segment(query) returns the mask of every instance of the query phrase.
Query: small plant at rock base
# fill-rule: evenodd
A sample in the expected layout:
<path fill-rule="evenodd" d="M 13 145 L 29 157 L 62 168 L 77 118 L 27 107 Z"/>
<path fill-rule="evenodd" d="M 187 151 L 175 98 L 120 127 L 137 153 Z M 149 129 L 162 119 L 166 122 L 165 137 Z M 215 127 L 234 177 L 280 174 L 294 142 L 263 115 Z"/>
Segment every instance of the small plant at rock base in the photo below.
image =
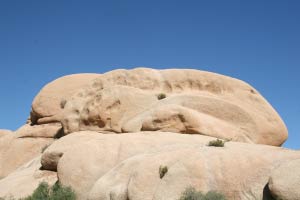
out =
<path fill-rule="evenodd" d="M 74 191 L 69 187 L 65 187 L 61 185 L 57 182 L 57 183 L 53 185 L 51 193 L 50 200 L 75 200 L 76 198 Z"/>
<path fill-rule="evenodd" d="M 202 200 L 204 196 L 201 192 L 197 191 L 196 190 L 195 188 L 191 187 L 190 187 L 186 189 L 182 194 L 179 200 Z"/>
<path fill-rule="evenodd" d="M 27 200 L 48 200 L 50 196 L 50 192 L 48 183 L 44 182 L 41 182 L 39 185 L 34 191 L 32 195 L 24 199 Z"/>
<path fill-rule="evenodd" d="M 192 187 L 188 187 L 182 194 L 179 200 L 226 200 L 225 196 L 217 192 L 213 191 L 209 191 L 208 193 L 204 194 L 202 192 L 198 191 L 194 188 Z"/>
<path fill-rule="evenodd" d="M 161 93 L 157 95 L 157 99 L 160 100 L 166 98 L 166 94 L 162 93 Z"/>
<path fill-rule="evenodd" d="M 225 141 L 218 139 L 214 140 L 213 140 L 208 143 L 208 146 L 220 147 L 224 147 L 225 143 Z"/>
<path fill-rule="evenodd" d="M 58 183 L 56 183 L 51 187 L 49 187 L 48 183 L 44 182 L 41 182 L 38 187 L 33 193 L 31 196 L 25 198 L 24 200 L 75 200 L 76 198 L 74 191 L 69 187 L 67 187 L 63 186 Z"/>
<path fill-rule="evenodd" d="M 215 191 L 210 191 L 206 193 L 204 200 L 226 200 L 225 196 L 222 194 Z"/>
<path fill-rule="evenodd" d="M 162 179 L 168 171 L 168 167 L 166 166 L 162 166 L 162 164 L 159 168 L 159 173 L 160 179 Z"/>

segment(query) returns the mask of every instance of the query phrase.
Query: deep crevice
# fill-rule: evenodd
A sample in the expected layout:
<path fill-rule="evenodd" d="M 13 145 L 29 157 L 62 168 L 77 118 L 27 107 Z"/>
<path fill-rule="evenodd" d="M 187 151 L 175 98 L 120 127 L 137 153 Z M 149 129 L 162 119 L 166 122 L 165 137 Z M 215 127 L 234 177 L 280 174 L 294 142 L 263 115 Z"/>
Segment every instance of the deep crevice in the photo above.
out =
<path fill-rule="evenodd" d="M 276 200 L 271 194 L 269 187 L 269 186 L 267 183 L 263 190 L 263 200 Z"/>
<path fill-rule="evenodd" d="M 54 139 L 58 139 L 64 136 L 65 136 L 65 134 L 63 128 L 62 128 L 54 135 Z"/>

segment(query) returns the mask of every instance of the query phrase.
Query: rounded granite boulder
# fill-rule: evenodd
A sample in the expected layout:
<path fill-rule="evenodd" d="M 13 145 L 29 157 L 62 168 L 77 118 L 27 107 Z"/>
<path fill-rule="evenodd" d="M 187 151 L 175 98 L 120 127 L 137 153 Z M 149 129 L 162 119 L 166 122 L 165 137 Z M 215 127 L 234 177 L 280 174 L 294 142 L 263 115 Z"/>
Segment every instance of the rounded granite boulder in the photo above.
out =
<path fill-rule="evenodd" d="M 300 159 L 295 159 L 297 160 L 293 160 L 282 163 L 281 165 L 272 171 L 269 181 L 269 188 L 272 195 L 275 199 L 290 200 L 299 200 L 300 198 Z"/>
<path fill-rule="evenodd" d="M 175 133 L 198 134 L 216 137 L 229 140 L 251 143 L 265 144 L 279 146 L 287 139 L 287 130 L 284 123 L 278 114 L 266 100 L 250 85 L 240 80 L 214 73 L 189 69 L 179 69 L 157 70 L 146 68 L 137 68 L 130 70 L 116 70 L 103 74 L 85 74 L 73 75 L 60 78 L 46 85 L 36 97 L 32 106 L 32 120 L 39 124 L 58 122 L 62 123 L 65 134 L 86 130 L 97 131 L 106 131 L 118 133 L 146 131 L 170 131 Z"/>

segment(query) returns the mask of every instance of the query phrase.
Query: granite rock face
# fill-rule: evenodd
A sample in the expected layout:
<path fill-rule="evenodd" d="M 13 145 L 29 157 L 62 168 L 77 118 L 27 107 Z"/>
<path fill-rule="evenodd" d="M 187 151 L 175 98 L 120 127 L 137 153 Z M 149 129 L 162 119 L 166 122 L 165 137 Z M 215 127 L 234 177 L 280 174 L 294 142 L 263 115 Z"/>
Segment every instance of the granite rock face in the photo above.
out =
<path fill-rule="evenodd" d="M 62 110 L 64 106 L 64 102 L 66 102 L 72 95 L 74 93 L 87 85 L 95 78 L 99 76 L 98 74 L 73 74 L 75 75 L 70 75 L 62 77 L 46 85 L 39 93 L 34 99 L 32 105 L 31 120 L 34 124 L 40 117 L 50 116 L 54 115 L 58 113 Z"/>
<path fill-rule="evenodd" d="M 282 163 L 279 167 L 272 171 L 272 173 L 269 180 L 269 187 L 272 195 L 278 199 L 281 199 L 296 200 L 300 199 L 300 159 L 296 159 L 291 161 Z"/>
<path fill-rule="evenodd" d="M 298 152 L 265 145 L 259 145 L 234 142 L 227 142 L 224 147 L 207 146 L 208 142 L 216 138 L 199 135 L 176 134 L 169 132 L 140 132 L 128 134 L 100 134 L 90 131 L 84 131 L 71 134 L 60 139 L 47 148 L 42 157 L 42 168 L 57 171 L 60 182 L 72 187 L 81 199 L 119 199 L 123 200 L 131 199 L 135 200 L 142 199 L 161 199 L 168 200 L 177 199 L 186 187 L 190 185 L 202 191 L 216 190 L 221 192 L 231 199 L 264 199 L 263 189 L 267 184 L 273 168 L 281 163 L 291 160 L 300 158 L 300 153 Z M 168 166 L 168 171 L 162 179 L 159 175 L 159 166 Z"/>
<path fill-rule="evenodd" d="M 2 137 L 10 133 L 12 133 L 12 131 L 8 130 L 0 129 L 0 137 Z"/>
<path fill-rule="evenodd" d="M 169 131 L 177 133 L 199 134 L 243 142 L 280 146 L 287 139 L 287 130 L 282 120 L 269 103 L 253 88 L 245 82 L 225 76 L 213 73 L 195 70 L 181 69 L 157 70 L 145 68 L 139 68 L 131 70 L 117 70 L 100 75 L 91 74 L 73 75 L 60 78 L 45 86 L 35 99 L 32 108 L 32 122 L 39 124 L 57 122 L 61 122 L 66 134 L 85 130 L 114 132 L 119 133 L 127 133 L 143 131 Z M 166 96 L 161 100 L 160 95 Z"/>
<path fill-rule="evenodd" d="M 17 198 L 25 197 L 32 193 L 40 181 L 45 181 L 52 185 L 57 181 L 66 186 L 71 186 L 80 200 L 151 200 L 177 200 L 186 187 L 192 186 L 203 192 L 216 190 L 224 194 L 228 200 L 248 200 L 257 199 L 264 200 L 278 198 L 289 200 L 299 199 L 298 175 L 292 176 L 291 172 L 299 171 L 300 152 L 279 147 L 287 138 L 287 130 L 281 118 L 268 102 L 250 85 L 240 80 L 218 74 L 198 70 L 182 69 L 157 70 L 146 68 L 137 68 L 130 70 L 116 70 L 102 74 L 79 74 L 62 77 L 46 85 L 33 100 L 29 122 L 15 131 L 0 130 L 0 197 L 13 196 Z M 226 141 L 224 147 L 208 146 L 209 142 L 218 138 Z M 161 166 L 167 168 L 167 172 L 161 175 L 160 170 Z"/>
<path fill-rule="evenodd" d="M 23 198 L 31 195 L 34 190 L 38 187 L 39 183 L 44 181 L 52 185 L 57 181 L 57 176 L 56 172 L 49 171 L 45 170 L 41 170 L 40 155 L 21 166 L 17 169 L 8 175 L 4 178 L 0 180 L 0 197 L 7 198 L 13 197 L 17 199 Z"/>
<path fill-rule="evenodd" d="M 44 147 L 52 144 L 53 138 L 35 137 L 37 138 L 27 137 L 23 138 L 18 136 L 18 131 L 10 133 L 0 138 L 0 178 L 3 178 L 15 170 L 22 165 L 28 162 L 39 155 L 40 155 Z"/>

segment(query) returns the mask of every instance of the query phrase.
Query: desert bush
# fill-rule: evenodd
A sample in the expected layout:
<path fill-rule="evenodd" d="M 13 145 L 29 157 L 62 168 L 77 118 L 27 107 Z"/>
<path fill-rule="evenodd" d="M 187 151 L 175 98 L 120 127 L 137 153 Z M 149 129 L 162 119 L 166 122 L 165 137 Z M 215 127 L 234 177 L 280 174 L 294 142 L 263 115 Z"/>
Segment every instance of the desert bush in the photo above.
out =
<path fill-rule="evenodd" d="M 61 185 L 58 183 L 55 184 L 51 187 L 49 187 L 48 183 L 44 182 L 42 182 L 42 184 L 41 182 L 36 190 L 35 190 L 31 196 L 25 198 L 24 200 L 75 200 L 76 198 L 75 194 L 71 188 L 69 187 L 65 187 Z"/>
<path fill-rule="evenodd" d="M 168 167 L 166 166 L 162 166 L 162 164 L 159 168 L 159 175 L 161 180 L 168 171 Z"/>
<path fill-rule="evenodd" d="M 166 94 L 162 93 L 161 93 L 157 95 L 158 100 L 160 100 L 166 98 Z"/>
<path fill-rule="evenodd" d="M 48 183 L 44 182 L 43 182 L 39 184 L 38 188 L 36 188 L 32 195 L 24 199 L 27 200 L 48 200 L 50 196 L 50 192 Z"/>
<path fill-rule="evenodd" d="M 204 196 L 201 192 L 195 190 L 195 188 L 191 187 L 190 187 L 186 189 L 182 194 L 179 200 L 202 200 Z"/>
<path fill-rule="evenodd" d="M 219 193 L 214 191 L 210 191 L 204 195 L 202 192 L 198 191 L 196 191 L 196 189 L 192 187 L 189 187 L 183 192 L 179 200 L 225 200 L 227 199 L 223 195 Z"/>
<path fill-rule="evenodd" d="M 225 141 L 218 139 L 214 140 L 213 140 L 208 143 L 208 146 L 223 147 L 224 147 L 225 143 Z"/>
<path fill-rule="evenodd" d="M 207 193 L 206 194 L 203 200 L 226 200 L 225 196 L 222 194 L 215 191 L 210 191 Z"/>
<path fill-rule="evenodd" d="M 54 184 L 52 188 L 52 192 L 50 198 L 50 200 L 75 200 L 76 198 L 74 191 L 69 187 L 66 187 L 62 186 L 58 183 L 57 183 L 55 184 Z"/>

